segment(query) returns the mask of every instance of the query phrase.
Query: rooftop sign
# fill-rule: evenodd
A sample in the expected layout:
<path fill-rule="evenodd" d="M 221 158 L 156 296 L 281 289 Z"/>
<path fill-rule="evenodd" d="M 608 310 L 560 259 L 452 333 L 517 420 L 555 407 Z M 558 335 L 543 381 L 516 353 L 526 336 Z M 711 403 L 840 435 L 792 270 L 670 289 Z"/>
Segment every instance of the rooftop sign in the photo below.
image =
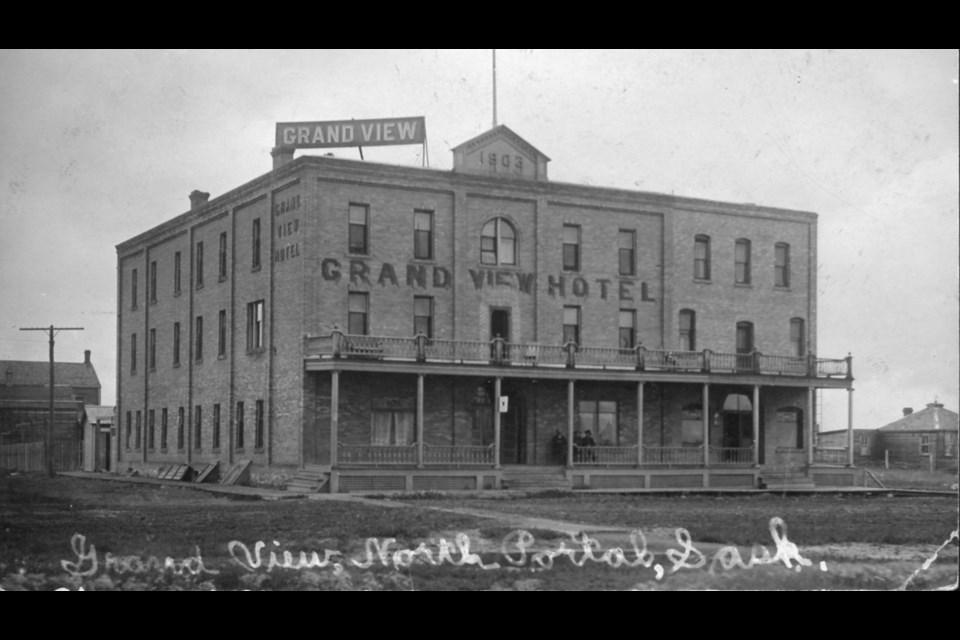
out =
<path fill-rule="evenodd" d="M 419 144 L 425 142 L 425 117 L 419 117 L 311 122 L 296 122 L 276 123 L 276 146 L 291 148 L 329 148 Z"/>

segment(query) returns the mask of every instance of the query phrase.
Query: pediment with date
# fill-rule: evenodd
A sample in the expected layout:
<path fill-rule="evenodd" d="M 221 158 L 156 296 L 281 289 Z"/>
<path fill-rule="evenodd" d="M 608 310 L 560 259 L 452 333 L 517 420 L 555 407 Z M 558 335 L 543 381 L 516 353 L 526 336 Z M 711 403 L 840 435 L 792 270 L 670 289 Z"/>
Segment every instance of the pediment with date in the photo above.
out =
<path fill-rule="evenodd" d="M 546 181 L 547 177 L 547 163 L 550 159 L 504 125 L 500 125 L 454 148 L 454 171 L 465 173 Z"/>

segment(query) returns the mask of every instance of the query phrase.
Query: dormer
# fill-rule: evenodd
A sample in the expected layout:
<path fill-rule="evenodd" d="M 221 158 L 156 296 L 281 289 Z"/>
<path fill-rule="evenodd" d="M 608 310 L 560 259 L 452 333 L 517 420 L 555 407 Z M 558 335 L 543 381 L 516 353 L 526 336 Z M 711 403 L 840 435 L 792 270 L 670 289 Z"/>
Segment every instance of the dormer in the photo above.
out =
<path fill-rule="evenodd" d="M 547 181 L 547 163 L 550 159 L 503 124 L 460 144 L 453 149 L 455 172 L 543 181 Z"/>

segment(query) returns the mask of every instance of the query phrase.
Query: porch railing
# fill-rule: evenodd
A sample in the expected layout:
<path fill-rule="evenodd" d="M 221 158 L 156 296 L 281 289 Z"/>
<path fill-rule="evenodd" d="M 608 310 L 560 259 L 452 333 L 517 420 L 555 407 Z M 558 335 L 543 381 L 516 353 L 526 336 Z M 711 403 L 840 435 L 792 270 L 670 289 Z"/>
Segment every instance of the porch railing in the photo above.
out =
<path fill-rule="evenodd" d="M 658 447 L 643 446 L 643 454 L 642 463 L 646 465 L 687 465 L 702 464 L 704 460 L 703 455 L 703 446 Z"/>
<path fill-rule="evenodd" d="M 751 464 L 753 461 L 753 447 L 732 447 L 710 446 L 709 451 L 709 464 L 716 465 L 730 464 L 735 465 Z"/>
<path fill-rule="evenodd" d="M 494 465 L 494 450 L 493 445 L 434 445 L 424 444 L 424 464 L 460 465 Z"/>
<path fill-rule="evenodd" d="M 338 443 L 337 454 L 337 461 L 341 464 L 401 465 L 412 465 L 417 463 L 417 445 L 353 445 Z"/>
<path fill-rule="evenodd" d="M 574 446 L 574 465 L 580 465 L 633 466 L 637 465 L 637 446 L 623 446 L 600 445 L 585 447 Z"/>
<path fill-rule="evenodd" d="M 740 354 L 709 351 L 688 351 L 649 349 L 642 346 L 625 349 L 564 344 L 510 343 L 500 338 L 489 341 L 474 341 L 435 339 L 420 335 L 408 337 L 353 335 L 336 330 L 330 336 L 312 336 L 305 339 L 304 351 L 307 358 L 345 358 L 443 362 L 500 366 L 532 366 L 582 368 L 608 368 L 676 372 L 713 372 L 814 377 L 824 378 L 837 376 L 852 379 L 852 356 L 841 359 L 820 359 L 812 355 L 802 356 L 770 355 L 756 351 Z"/>
<path fill-rule="evenodd" d="M 832 448 L 824 447 L 816 447 L 814 451 L 814 463 L 847 465 L 848 461 L 848 449 L 845 447 Z"/>

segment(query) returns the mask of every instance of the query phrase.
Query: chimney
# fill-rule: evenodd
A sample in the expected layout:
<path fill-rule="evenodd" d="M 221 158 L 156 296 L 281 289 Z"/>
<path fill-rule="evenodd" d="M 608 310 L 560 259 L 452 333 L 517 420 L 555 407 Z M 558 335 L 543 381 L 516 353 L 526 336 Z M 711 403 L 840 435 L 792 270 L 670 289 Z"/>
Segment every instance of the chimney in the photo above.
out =
<path fill-rule="evenodd" d="M 191 210 L 200 207 L 208 202 L 210 195 L 208 192 L 202 192 L 198 190 L 194 190 L 189 196 L 191 205 Z"/>
<path fill-rule="evenodd" d="M 91 350 L 85 350 L 84 353 L 84 364 L 89 366 L 90 364 L 91 366 Z"/>
<path fill-rule="evenodd" d="M 292 147 L 287 147 L 279 146 L 274 148 L 270 151 L 273 158 L 273 170 L 277 169 L 293 161 L 293 156 L 295 149 Z"/>
<path fill-rule="evenodd" d="M 902 409 L 903 413 L 904 418 L 905 417 L 910 415 L 913 413 L 913 409 L 910 407 L 906 407 Z"/>

